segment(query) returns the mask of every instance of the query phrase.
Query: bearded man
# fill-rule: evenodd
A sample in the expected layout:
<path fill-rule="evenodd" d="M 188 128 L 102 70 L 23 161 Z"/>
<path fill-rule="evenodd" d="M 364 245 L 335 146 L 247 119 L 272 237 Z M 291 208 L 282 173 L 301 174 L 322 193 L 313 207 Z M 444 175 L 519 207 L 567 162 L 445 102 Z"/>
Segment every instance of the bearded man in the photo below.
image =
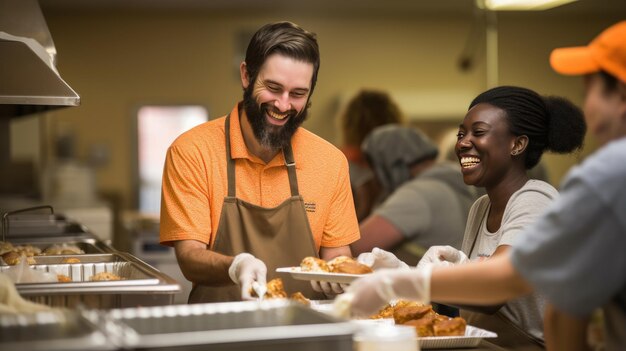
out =
<path fill-rule="evenodd" d="M 253 283 L 264 286 L 268 278 L 274 278 L 278 267 L 298 266 L 304 257 L 313 256 L 328 260 L 341 255 L 351 256 L 349 244 L 359 239 L 359 231 L 350 187 L 347 161 L 344 155 L 331 144 L 301 127 L 306 117 L 320 66 L 319 49 L 315 35 L 288 21 L 264 25 L 255 34 L 248 45 L 245 61 L 239 66 L 244 96 L 228 115 L 205 123 L 182 134 L 168 149 L 163 176 L 160 243 L 174 247 L 181 272 L 194 284 L 189 299 L 189 303 L 228 301 L 250 299 Z M 342 292 L 340 285 L 326 282 L 304 282 L 286 278 L 283 282 L 288 293 L 302 292 L 305 296 L 315 299 Z"/>

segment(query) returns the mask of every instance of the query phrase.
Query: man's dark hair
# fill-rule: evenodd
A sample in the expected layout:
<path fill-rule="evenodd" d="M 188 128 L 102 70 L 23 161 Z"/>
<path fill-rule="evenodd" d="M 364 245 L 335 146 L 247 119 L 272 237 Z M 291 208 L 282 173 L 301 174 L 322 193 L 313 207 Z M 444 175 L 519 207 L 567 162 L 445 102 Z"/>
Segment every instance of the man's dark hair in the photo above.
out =
<path fill-rule="evenodd" d="M 254 35 L 251 40 L 246 51 L 245 63 L 250 82 L 253 85 L 262 66 L 269 56 L 276 53 L 301 61 L 307 62 L 313 64 L 314 68 L 309 95 L 310 97 L 315 87 L 320 63 L 319 49 L 315 34 L 307 31 L 295 24 L 290 22 L 278 22 L 276 23 L 268 24 L 259 29 Z"/>

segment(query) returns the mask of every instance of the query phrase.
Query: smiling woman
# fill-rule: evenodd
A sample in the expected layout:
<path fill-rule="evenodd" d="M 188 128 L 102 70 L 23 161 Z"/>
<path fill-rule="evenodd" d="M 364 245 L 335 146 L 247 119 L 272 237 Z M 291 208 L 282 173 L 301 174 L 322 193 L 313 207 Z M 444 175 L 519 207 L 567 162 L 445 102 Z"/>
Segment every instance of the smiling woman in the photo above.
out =
<path fill-rule="evenodd" d="M 462 252 L 472 260 L 480 260 L 505 254 L 517 235 L 528 225 L 533 222 L 558 195 L 556 189 L 542 181 L 529 179 L 527 171 L 536 165 L 545 151 L 565 153 L 581 148 L 586 128 L 581 111 L 570 102 L 560 97 L 543 97 L 531 90 L 519 87 L 503 86 L 486 91 L 474 99 L 458 131 L 458 139 L 455 149 L 461 164 L 464 183 L 485 188 L 487 194 L 476 201 L 470 211 L 462 245 Z M 462 316 L 472 325 L 497 332 L 499 336 L 497 343 L 501 346 L 528 345 L 529 349 L 534 345 L 543 345 L 543 327 L 542 323 L 544 300 L 536 294 L 509 301 L 503 305 L 474 311 L 462 311 Z"/>

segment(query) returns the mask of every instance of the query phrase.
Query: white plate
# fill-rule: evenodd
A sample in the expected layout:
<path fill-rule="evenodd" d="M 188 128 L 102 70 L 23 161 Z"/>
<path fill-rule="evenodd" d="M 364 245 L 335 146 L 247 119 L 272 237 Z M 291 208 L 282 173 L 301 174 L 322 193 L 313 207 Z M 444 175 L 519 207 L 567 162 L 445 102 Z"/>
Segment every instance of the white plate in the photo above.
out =
<path fill-rule="evenodd" d="M 493 332 L 469 325 L 467 325 L 466 328 L 465 335 L 461 336 L 448 336 L 426 337 L 417 337 L 421 349 L 438 349 L 461 348 L 474 347 L 478 346 L 483 339 L 496 338 L 497 334 Z M 378 325 L 393 325 L 395 324 L 393 319 L 363 319 L 361 320 L 352 320 L 352 322 L 359 326 L 370 327 Z"/>
<path fill-rule="evenodd" d="M 338 273 L 318 272 L 314 272 L 302 271 L 300 267 L 283 267 L 281 268 L 277 268 L 275 272 L 285 273 L 289 273 L 294 279 L 301 280 L 325 281 L 330 282 L 348 284 L 360 277 L 365 275 L 350 274 Z"/>
<path fill-rule="evenodd" d="M 441 349 L 452 348 L 471 347 L 475 347 L 479 345 L 481 340 L 487 338 L 496 338 L 497 334 L 493 332 L 468 325 L 467 324 L 464 336 L 450 336 L 428 337 L 418 337 L 420 347 L 423 349 Z"/>

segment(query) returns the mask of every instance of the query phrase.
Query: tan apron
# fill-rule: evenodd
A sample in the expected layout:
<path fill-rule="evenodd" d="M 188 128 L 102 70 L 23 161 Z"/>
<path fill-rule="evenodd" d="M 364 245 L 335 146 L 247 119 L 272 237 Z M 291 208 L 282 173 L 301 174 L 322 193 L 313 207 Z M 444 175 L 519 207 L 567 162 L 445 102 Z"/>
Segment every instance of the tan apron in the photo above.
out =
<path fill-rule="evenodd" d="M 318 256 L 302 198 L 299 194 L 294 158 L 290 144 L 282 149 L 288 172 L 291 196 L 275 208 L 264 208 L 236 198 L 235 160 L 231 158 L 230 133 L 230 114 L 225 120 L 225 130 L 228 189 L 228 194 L 224 201 L 214 244 L 212 250 L 225 255 L 234 256 L 243 252 L 249 252 L 267 265 L 267 281 L 280 276 L 275 271 L 278 267 L 298 266 L 303 258 L 309 256 Z M 236 285 L 218 286 L 209 286 L 197 284 L 192 289 L 188 302 L 193 303 L 235 301 L 241 300 L 240 287 Z M 312 290 L 310 283 L 306 281 L 295 280 L 284 274 L 281 277 L 288 295 L 299 291 L 310 299 L 324 299 L 323 295 Z"/>

